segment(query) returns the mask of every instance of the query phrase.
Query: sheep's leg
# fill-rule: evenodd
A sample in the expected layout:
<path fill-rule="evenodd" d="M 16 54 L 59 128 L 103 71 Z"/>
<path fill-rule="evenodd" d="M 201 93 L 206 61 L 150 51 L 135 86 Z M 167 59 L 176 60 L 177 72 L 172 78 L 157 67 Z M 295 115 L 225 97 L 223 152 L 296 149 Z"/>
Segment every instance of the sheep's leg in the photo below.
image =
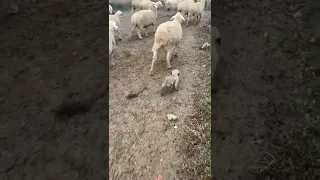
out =
<path fill-rule="evenodd" d="M 158 51 L 160 47 L 158 47 L 160 46 L 155 44 L 153 48 L 152 47 L 153 53 L 153 57 L 151 65 L 150 74 L 151 75 L 153 75 L 154 69 L 154 64 L 157 59 Z"/>
<path fill-rule="evenodd" d="M 177 57 L 178 55 L 178 51 L 179 47 L 178 44 L 176 45 L 175 46 L 173 55 Z"/>
<path fill-rule="evenodd" d="M 135 25 L 131 25 L 131 31 L 129 36 L 130 40 L 132 38 L 132 34 L 136 26 Z"/>
<path fill-rule="evenodd" d="M 171 67 L 170 60 L 174 50 L 174 46 L 170 46 L 166 48 L 167 52 L 166 60 L 167 62 L 167 68 L 170 69 L 171 69 Z"/>
<path fill-rule="evenodd" d="M 142 28 L 143 27 L 138 27 L 136 31 L 137 34 L 140 39 L 142 39 L 142 37 L 140 33 L 140 31 Z"/>
<path fill-rule="evenodd" d="M 120 33 L 118 28 L 117 32 L 119 40 L 122 40 L 120 36 Z"/>
<path fill-rule="evenodd" d="M 155 27 L 156 23 L 157 22 L 153 22 L 153 24 L 152 24 L 154 29 L 153 31 L 155 34 L 156 30 L 156 25 Z"/>
<path fill-rule="evenodd" d="M 188 26 L 189 21 L 191 13 L 189 12 L 188 11 L 187 23 L 186 21 L 186 26 Z"/>
<path fill-rule="evenodd" d="M 148 34 L 148 30 L 147 32 L 148 26 L 146 26 L 145 30 L 146 29 L 145 35 L 147 38 Z"/>

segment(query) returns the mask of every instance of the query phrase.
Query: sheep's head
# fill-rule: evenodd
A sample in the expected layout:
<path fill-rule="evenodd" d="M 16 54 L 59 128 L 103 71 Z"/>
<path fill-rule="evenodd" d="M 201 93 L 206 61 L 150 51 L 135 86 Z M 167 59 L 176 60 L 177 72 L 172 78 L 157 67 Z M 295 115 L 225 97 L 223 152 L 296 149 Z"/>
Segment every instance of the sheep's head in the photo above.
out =
<path fill-rule="evenodd" d="M 121 17 L 122 19 L 124 17 L 122 12 L 119 10 L 114 14 Z"/>
<path fill-rule="evenodd" d="M 150 9 L 154 12 L 156 12 L 157 8 L 155 3 L 151 3 L 149 6 L 149 10 Z"/>
<path fill-rule="evenodd" d="M 179 70 L 175 69 L 174 69 L 171 74 L 173 75 L 177 75 L 178 77 L 179 73 Z"/>
<path fill-rule="evenodd" d="M 156 8 L 158 9 L 159 7 L 163 7 L 162 3 L 163 2 L 159 1 L 155 3 L 154 3 Z"/>
<path fill-rule="evenodd" d="M 184 18 L 180 12 L 177 12 L 176 15 L 175 15 L 169 20 L 174 20 L 179 22 L 181 24 L 182 21 L 186 21 L 185 20 Z"/>

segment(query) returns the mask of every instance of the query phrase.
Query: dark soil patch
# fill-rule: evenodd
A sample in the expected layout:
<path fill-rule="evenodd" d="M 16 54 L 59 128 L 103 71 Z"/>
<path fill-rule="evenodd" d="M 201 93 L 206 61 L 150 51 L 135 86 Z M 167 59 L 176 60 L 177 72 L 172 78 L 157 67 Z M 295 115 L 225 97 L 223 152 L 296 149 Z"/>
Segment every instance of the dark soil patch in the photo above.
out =
<path fill-rule="evenodd" d="M 213 119 L 212 132 L 212 149 L 213 153 L 212 172 L 214 179 L 220 180 L 237 179 L 317 179 L 314 167 L 315 159 L 314 151 L 317 145 L 313 143 L 314 135 L 311 130 L 315 127 L 315 121 L 312 104 L 313 97 L 310 92 L 310 83 L 313 78 L 312 71 L 306 64 L 306 58 L 310 50 L 310 35 L 305 27 L 304 18 L 294 18 L 292 17 L 300 9 L 304 17 L 307 6 L 306 1 L 277 1 L 259 2 L 250 0 L 236 2 L 226 1 L 222 4 L 214 1 L 212 13 L 219 18 L 213 18 L 213 24 L 219 28 L 223 42 L 219 50 L 219 54 L 221 58 L 217 68 L 215 85 L 212 97 L 212 113 Z"/>
<path fill-rule="evenodd" d="M 0 140 L 1 160 L 0 175 L 1 179 L 30 179 L 34 180 L 41 179 L 107 179 L 108 113 L 107 92 L 108 81 L 107 24 L 105 20 L 108 15 L 108 6 L 101 1 L 40 1 L 36 3 L 23 2 L 19 14 L 5 17 L 1 22 L 0 69 L 1 73 L 0 80 L 0 98 L 1 102 L 0 109 Z"/>

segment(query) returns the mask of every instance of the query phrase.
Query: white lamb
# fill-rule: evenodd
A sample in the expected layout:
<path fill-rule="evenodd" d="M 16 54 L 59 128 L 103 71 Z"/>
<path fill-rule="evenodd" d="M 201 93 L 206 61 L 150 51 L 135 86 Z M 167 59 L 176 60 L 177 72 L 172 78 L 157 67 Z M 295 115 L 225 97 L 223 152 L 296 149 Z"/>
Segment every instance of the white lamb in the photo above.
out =
<path fill-rule="evenodd" d="M 162 1 L 153 2 L 150 0 L 144 0 L 144 1 L 140 3 L 140 9 L 143 10 L 147 10 L 149 9 L 151 4 L 155 4 L 156 9 L 158 9 L 163 6 L 161 2 Z"/>
<path fill-rule="evenodd" d="M 194 3 L 194 0 L 185 0 L 181 2 L 178 4 L 178 6 L 177 11 L 179 12 L 184 16 L 188 14 L 189 10 L 189 5 L 190 3 Z"/>
<path fill-rule="evenodd" d="M 114 21 L 109 21 L 109 57 L 112 53 L 113 55 L 113 50 L 115 49 L 116 45 L 115 39 L 114 36 L 114 32 L 117 31 L 118 31 L 118 27 Z M 114 65 L 114 63 L 112 60 L 112 64 Z"/>
<path fill-rule="evenodd" d="M 141 2 L 145 0 L 132 0 L 131 4 L 132 6 L 132 12 L 133 12 L 137 9 L 139 9 L 140 5 Z"/>
<path fill-rule="evenodd" d="M 193 21 L 194 25 L 195 23 L 196 18 L 198 22 L 199 22 L 204 11 L 205 3 L 206 0 L 202 0 L 199 2 L 189 4 L 189 8 L 187 20 L 186 25 L 187 27 L 190 19 L 190 18 L 191 16 Z"/>
<path fill-rule="evenodd" d="M 120 18 L 123 18 L 123 14 L 119 9 L 115 14 L 111 15 L 109 15 L 109 22 L 112 21 L 114 21 L 118 27 L 118 28 L 119 29 L 120 25 Z M 117 33 L 120 40 L 121 40 L 119 30 L 118 30 L 117 31 Z"/>
<path fill-rule="evenodd" d="M 136 32 L 140 39 L 142 39 L 140 32 L 141 29 L 145 28 L 146 30 L 145 36 L 148 36 L 147 28 L 152 25 L 154 28 L 154 33 L 156 30 L 156 26 L 155 28 L 157 16 L 157 9 L 155 3 L 154 3 L 152 4 L 151 4 L 149 9 L 147 10 L 142 10 L 134 13 L 131 17 L 131 29 L 130 38 L 132 37 L 132 33 L 136 28 Z"/>
<path fill-rule="evenodd" d="M 113 14 L 113 9 L 111 5 L 109 5 L 109 14 Z"/>
<path fill-rule="evenodd" d="M 161 47 L 163 47 L 166 49 L 167 53 L 166 59 L 167 63 L 167 68 L 169 69 L 171 68 L 170 61 L 172 54 L 176 56 L 177 56 L 179 44 L 182 38 L 182 29 L 181 25 L 182 21 L 185 21 L 184 17 L 182 16 L 180 12 L 177 12 L 170 20 L 159 25 L 155 33 L 154 39 L 154 43 L 152 49 L 153 53 L 153 57 L 150 71 L 150 75 L 152 75 L 154 70 L 154 64 L 157 59 L 158 52 Z"/>
<path fill-rule="evenodd" d="M 183 1 L 184 0 L 167 0 L 165 3 L 166 10 L 168 11 L 167 17 L 168 16 L 169 16 L 170 9 L 171 10 L 177 10 L 178 6 L 179 3 Z"/>

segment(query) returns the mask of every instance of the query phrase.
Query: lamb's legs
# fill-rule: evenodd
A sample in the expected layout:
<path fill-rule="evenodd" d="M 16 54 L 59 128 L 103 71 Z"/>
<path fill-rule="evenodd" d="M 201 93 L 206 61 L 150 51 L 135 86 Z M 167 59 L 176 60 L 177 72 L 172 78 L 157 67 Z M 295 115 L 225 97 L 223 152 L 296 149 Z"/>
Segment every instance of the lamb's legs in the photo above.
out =
<path fill-rule="evenodd" d="M 150 74 L 151 75 L 153 75 L 154 69 L 154 64 L 157 59 L 158 52 L 159 48 L 157 47 L 153 47 L 153 57 L 151 65 Z"/>

